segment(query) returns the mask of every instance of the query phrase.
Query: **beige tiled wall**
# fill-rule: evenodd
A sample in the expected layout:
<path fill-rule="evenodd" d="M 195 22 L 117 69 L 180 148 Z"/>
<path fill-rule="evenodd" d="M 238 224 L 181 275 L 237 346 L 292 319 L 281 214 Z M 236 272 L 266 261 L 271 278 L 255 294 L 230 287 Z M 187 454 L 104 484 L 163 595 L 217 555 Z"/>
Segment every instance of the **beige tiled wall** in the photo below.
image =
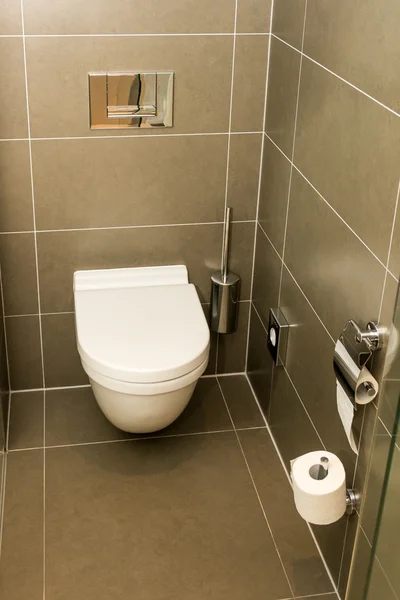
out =
<path fill-rule="evenodd" d="M 298 455 L 314 449 L 325 448 L 337 454 L 345 465 L 348 485 L 363 488 L 376 418 L 375 406 L 357 410 L 354 429 L 361 441 L 358 457 L 351 451 L 337 412 L 332 361 L 335 341 L 347 320 L 353 318 L 362 324 L 375 319 L 386 325 L 391 323 L 400 269 L 399 218 L 396 214 L 400 172 L 400 130 L 398 65 L 400 49 L 397 27 L 400 17 L 400 5 L 394 0 L 386 0 L 379 4 L 355 0 L 274 0 L 260 201 L 259 205 L 248 362 L 249 376 L 267 417 L 286 465 Z M 315 527 L 314 531 L 340 592 L 344 595 L 357 526 L 357 516 L 326 527 Z M 285 368 L 274 368 L 266 346 L 269 307 L 280 306 L 292 326 Z M 374 363 L 374 373 L 381 380 L 382 364 L 382 359 Z"/>
<path fill-rule="evenodd" d="M 74 333 L 72 278 L 75 269 L 108 268 L 185 262 L 206 311 L 210 290 L 209 275 L 219 267 L 224 203 L 233 207 L 232 268 L 243 277 L 238 333 L 223 339 L 214 338 L 208 373 L 243 371 L 245 366 L 255 229 L 258 194 L 271 9 L 270 0 L 206 0 L 200 3 L 193 0 L 126 0 L 56 3 L 49 0 L 9 0 L 0 4 L 3 17 L 0 26 L 0 105 L 0 243 L 11 382 L 13 390 L 85 384 L 86 380 L 76 352 Z M 175 72 L 174 129 L 151 131 L 90 131 L 88 123 L 88 71 L 171 70 Z"/>

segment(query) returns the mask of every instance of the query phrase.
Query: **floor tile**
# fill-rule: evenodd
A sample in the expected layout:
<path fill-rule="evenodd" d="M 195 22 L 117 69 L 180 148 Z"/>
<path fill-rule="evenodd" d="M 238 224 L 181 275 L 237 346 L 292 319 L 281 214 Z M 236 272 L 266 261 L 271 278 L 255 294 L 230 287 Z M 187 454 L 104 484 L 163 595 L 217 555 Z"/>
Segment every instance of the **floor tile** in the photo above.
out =
<path fill-rule="evenodd" d="M 295 594 L 301 596 L 322 593 L 331 591 L 332 587 L 319 554 L 305 522 L 301 518 L 296 511 L 291 487 L 283 470 L 267 430 L 238 431 L 240 440 L 268 519 L 279 551 L 292 587 Z"/>
<path fill-rule="evenodd" d="M 0 571 L 0 597 L 9 600 L 42 600 L 43 596 L 43 450 L 32 450 L 12 453 L 8 454 L 7 463 L 3 537 L 2 541 Z"/>
<path fill-rule="evenodd" d="M 291 596 L 287 583 L 234 434 L 230 432 L 212 435 L 154 439 L 118 444 L 103 444 L 46 450 L 46 600 L 94 600 L 132 598 L 136 600 L 164 600 L 208 598 L 214 600 L 243 600 L 251 592 L 251 600 L 274 600 Z"/>
<path fill-rule="evenodd" d="M 234 423 L 235 427 L 239 428 L 254 427 L 264 427 L 265 423 L 245 375 L 236 375 L 238 376 L 220 377 L 219 380 L 228 408 Z"/>
<path fill-rule="evenodd" d="M 25 448 L 34 448 L 43 446 L 43 424 L 44 402 L 44 392 L 40 391 L 33 392 L 13 393 L 11 397 L 10 423 L 9 430 L 9 441 L 8 446 L 10 450 Z"/>
<path fill-rule="evenodd" d="M 137 434 L 129 434 L 114 427 L 103 415 L 92 393 L 92 389 L 88 387 L 46 391 L 46 446 L 117 440 L 141 436 Z M 167 428 L 148 435 L 173 435 L 187 433 L 195 433 L 213 430 L 224 430 L 233 428 L 222 397 L 215 378 L 200 379 L 188 406 L 178 420 Z"/>

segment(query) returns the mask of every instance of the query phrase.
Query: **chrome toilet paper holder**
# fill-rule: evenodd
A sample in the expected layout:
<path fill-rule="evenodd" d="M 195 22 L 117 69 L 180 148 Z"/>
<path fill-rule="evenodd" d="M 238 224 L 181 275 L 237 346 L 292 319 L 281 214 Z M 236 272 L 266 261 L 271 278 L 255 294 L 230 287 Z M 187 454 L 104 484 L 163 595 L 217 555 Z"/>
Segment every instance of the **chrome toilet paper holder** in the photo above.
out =
<path fill-rule="evenodd" d="M 361 493 L 357 490 L 352 488 L 346 489 L 346 514 L 351 515 L 357 511 L 361 504 Z"/>
<path fill-rule="evenodd" d="M 349 320 L 339 336 L 334 353 L 334 368 L 336 376 L 345 391 L 352 402 L 356 411 L 358 406 L 355 401 L 354 394 L 359 372 L 368 362 L 374 353 L 383 348 L 385 329 L 381 328 L 376 322 L 370 321 L 364 329 L 357 324 L 354 320 Z M 376 394 L 374 388 L 368 383 L 364 384 L 366 394 L 372 397 Z"/>

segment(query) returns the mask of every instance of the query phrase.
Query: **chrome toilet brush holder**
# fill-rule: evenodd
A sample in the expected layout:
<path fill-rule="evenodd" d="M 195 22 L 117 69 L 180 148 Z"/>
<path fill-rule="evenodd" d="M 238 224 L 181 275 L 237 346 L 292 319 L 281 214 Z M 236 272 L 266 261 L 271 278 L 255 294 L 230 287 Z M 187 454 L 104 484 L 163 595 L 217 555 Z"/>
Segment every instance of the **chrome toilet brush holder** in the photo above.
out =
<path fill-rule="evenodd" d="M 211 331 L 226 334 L 235 332 L 237 328 L 239 295 L 240 291 L 240 277 L 236 274 L 229 271 L 229 251 L 232 208 L 228 207 L 226 210 L 224 226 L 222 256 L 221 270 L 212 274 L 211 279 L 211 300 L 210 327 Z"/>

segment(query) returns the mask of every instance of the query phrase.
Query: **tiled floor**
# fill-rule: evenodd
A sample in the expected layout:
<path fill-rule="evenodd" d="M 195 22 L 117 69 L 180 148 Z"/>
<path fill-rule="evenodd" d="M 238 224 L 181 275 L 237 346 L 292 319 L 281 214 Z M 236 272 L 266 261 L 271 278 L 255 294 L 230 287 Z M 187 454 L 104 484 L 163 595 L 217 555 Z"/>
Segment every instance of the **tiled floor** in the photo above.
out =
<path fill-rule="evenodd" d="M 2 548 L 0 564 L 0 597 L 10 600 L 115 600 L 130 598 L 140 600 L 277 600 L 321 594 L 321 600 L 332 600 L 336 597 L 308 529 L 294 510 L 291 490 L 245 377 L 202 378 L 186 411 L 176 423 L 156 436 L 131 437 L 115 429 L 101 414 L 89 388 L 47 391 L 45 402 L 41 392 L 12 394 L 9 449 L 7 467 Z"/>

